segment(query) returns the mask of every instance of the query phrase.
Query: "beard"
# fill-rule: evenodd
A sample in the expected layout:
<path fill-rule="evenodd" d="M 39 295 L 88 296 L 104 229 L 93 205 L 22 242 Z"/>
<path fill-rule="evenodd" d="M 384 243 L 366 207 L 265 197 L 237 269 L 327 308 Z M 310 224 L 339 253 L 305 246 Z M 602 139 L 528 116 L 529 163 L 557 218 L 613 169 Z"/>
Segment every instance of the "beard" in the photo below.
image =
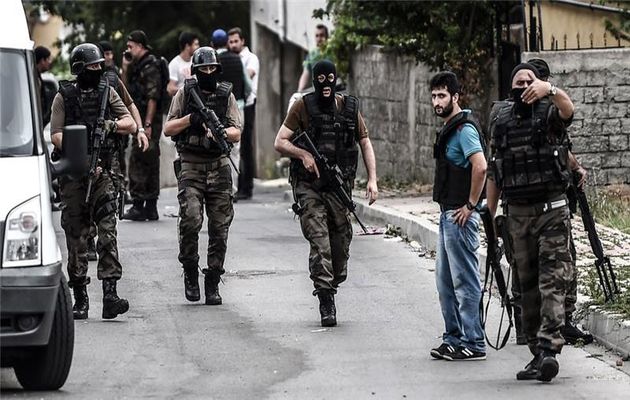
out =
<path fill-rule="evenodd" d="M 451 99 L 448 105 L 439 111 L 437 110 L 441 107 L 434 107 L 434 111 L 437 116 L 443 118 L 449 116 L 452 112 L 454 108 L 452 99 Z"/>

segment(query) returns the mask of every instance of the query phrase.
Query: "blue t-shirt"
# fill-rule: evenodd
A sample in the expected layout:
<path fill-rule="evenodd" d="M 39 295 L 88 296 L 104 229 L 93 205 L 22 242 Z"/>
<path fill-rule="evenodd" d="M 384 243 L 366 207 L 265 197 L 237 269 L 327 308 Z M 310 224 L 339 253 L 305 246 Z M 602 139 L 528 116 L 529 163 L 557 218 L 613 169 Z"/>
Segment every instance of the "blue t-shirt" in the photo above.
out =
<path fill-rule="evenodd" d="M 466 168 L 470 165 L 469 157 L 475 153 L 483 151 L 479 134 L 472 124 L 468 124 L 461 125 L 448 141 L 446 145 L 446 159 L 459 167 Z M 472 112 L 469 110 L 463 110 L 463 112 Z"/>

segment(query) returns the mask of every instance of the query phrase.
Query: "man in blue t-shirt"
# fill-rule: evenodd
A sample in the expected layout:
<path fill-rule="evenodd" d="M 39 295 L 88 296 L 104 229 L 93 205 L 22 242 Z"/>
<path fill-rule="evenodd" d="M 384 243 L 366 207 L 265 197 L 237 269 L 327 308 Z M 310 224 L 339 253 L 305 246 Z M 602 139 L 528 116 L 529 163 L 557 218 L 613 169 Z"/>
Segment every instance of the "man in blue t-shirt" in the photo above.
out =
<path fill-rule="evenodd" d="M 444 120 L 444 125 L 437 138 L 435 146 L 436 170 L 433 193 L 433 199 L 440 204 L 441 211 L 436 263 L 436 283 L 445 326 L 441 345 L 431 350 L 432 357 L 451 361 L 466 360 L 486 360 L 484 334 L 479 315 L 479 305 L 482 292 L 478 258 L 480 217 L 477 207 L 482 195 L 486 174 L 486 165 L 481 136 L 470 110 L 462 110 L 458 104 L 460 89 L 456 75 L 449 71 L 436 74 L 430 81 L 432 105 L 436 114 Z"/>

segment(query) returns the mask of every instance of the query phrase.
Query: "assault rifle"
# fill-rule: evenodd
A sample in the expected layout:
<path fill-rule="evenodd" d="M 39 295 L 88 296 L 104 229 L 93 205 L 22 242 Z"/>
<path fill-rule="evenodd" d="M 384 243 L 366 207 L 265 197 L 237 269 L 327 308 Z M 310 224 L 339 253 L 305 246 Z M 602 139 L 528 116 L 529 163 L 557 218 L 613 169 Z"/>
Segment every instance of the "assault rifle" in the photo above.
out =
<path fill-rule="evenodd" d="M 356 204 L 346 190 L 342 172 L 338 165 L 329 163 L 326 157 L 319 152 L 306 132 L 301 132 L 292 142 L 298 145 L 304 139 L 305 150 L 309 152 L 314 158 L 322 179 L 324 183 L 328 185 L 339 200 L 352 214 L 361 227 L 364 233 L 368 233 L 367 229 L 356 214 Z"/>
<path fill-rule="evenodd" d="M 580 175 L 574 172 L 573 179 L 573 184 L 584 227 L 587 233 L 591 247 L 596 258 L 595 265 L 599 280 L 606 302 L 613 301 L 615 296 L 619 294 L 619 290 L 617 284 L 615 275 L 609 257 L 605 256 L 603 248 L 596 229 L 595 224 L 584 190 L 576 184 L 580 181 Z"/>
<path fill-rule="evenodd" d="M 100 152 L 106 137 L 107 131 L 106 133 L 104 128 L 105 122 L 104 117 L 107 104 L 109 100 L 109 92 L 110 88 L 107 82 L 103 91 L 99 113 L 94 130 L 92 134 L 93 138 L 91 155 L 90 160 L 89 177 L 88 186 L 86 194 L 85 203 L 89 203 L 90 195 L 91 197 L 92 186 L 95 179 L 98 164 L 100 156 Z"/>
<path fill-rule="evenodd" d="M 203 102 L 194 87 L 190 92 L 190 93 L 195 104 L 207 128 L 211 130 L 216 143 L 217 143 L 220 148 L 222 153 L 227 156 L 235 171 L 240 174 L 239 170 L 230 156 L 231 151 L 233 147 L 232 143 L 227 141 L 227 134 L 225 128 L 218 118 L 215 112 L 207 107 Z"/>
<path fill-rule="evenodd" d="M 508 259 L 510 259 L 506 241 L 505 230 L 505 217 L 501 216 L 496 218 L 497 228 L 502 231 L 503 245 L 498 241 L 498 236 L 495 230 L 495 223 L 487 207 L 482 207 L 480 214 L 486 235 L 487 243 L 486 271 L 485 273 L 484 286 L 480 303 L 480 316 L 486 339 L 489 346 L 495 350 L 499 350 L 507 344 L 513 324 L 513 315 L 512 300 L 509 295 L 507 288 L 507 282 L 509 278 L 506 280 L 501 267 L 501 259 L 505 250 Z M 495 282 L 498 290 L 502 309 L 501 317 L 495 345 L 491 342 L 485 329 L 490 301 L 493 281 Z M 501 332 L 505 313 L 507 313 L 509 325 L 505 334 L 501 342 Z M 488 300 L 484 311 L 483 298 L 483 293 L 488 291 Z"/>

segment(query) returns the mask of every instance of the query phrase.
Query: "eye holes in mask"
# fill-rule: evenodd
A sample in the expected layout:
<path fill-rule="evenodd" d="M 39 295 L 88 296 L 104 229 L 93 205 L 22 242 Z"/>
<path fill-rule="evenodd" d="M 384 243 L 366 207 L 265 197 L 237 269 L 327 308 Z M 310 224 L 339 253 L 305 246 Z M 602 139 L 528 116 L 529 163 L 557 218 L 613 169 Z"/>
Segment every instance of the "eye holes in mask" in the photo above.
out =
<path fill-rule="evenodd" d="M 317 81 L 320 83 L 324 83 L 327 79 L 329 82 L 333 82 L 335 79 L 335 75 L 332 73 L 331 73 L 326 76 L 323 74 L 321 74 L 317 76 Z"/>

